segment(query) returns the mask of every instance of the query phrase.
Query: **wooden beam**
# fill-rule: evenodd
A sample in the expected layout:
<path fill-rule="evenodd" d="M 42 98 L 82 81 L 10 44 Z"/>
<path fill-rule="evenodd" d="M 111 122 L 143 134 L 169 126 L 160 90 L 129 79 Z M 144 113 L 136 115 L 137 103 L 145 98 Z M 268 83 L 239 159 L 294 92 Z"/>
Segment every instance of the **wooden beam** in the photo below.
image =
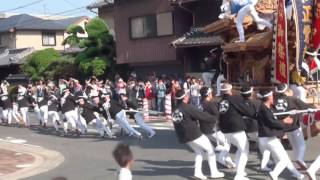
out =
<path fill-rule="evenodd" d="M 216 33 L 224 31 L 229 30 L 231 26 L 233 23 L 233 19 L 220 19 L 222 20 L 218 20 L 204 27 L 203 30 L 204 32 L 209 34 L 210 33 Z"/>
<path fill-rule="evenodd" d="M 223 46 L 222 47 L 225 53 L 233 52 L 246 51 L 261 51 L 265 49 L 270 47 L 272 42 L 272 31 L 268 31 L 263 33 L 255 34 L 248 38 L 249 39 L 245 42 L 238 42 L 230 43 L 226 44 Z"/>

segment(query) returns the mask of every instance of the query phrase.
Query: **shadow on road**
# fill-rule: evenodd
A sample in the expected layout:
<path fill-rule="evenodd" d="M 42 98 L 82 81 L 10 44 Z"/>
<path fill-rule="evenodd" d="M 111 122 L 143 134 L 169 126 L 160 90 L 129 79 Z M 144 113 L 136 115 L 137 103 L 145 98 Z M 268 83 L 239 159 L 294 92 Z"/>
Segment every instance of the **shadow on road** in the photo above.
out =
<path fill-rule="evenodd" d="M 147 138 L 146 135 L 143 139 L 139 140 L 138 138 L 134 137 L 130 137 L 126 135 L 120 135 L 119 131 L 114 131 L 117 136 L 117 139 L 102 138 L 97 135 L 97 133 L 93 132 L 89 132 L 85 134 L 81 134 L 80 136 L 73 134 L 63 137 L 61 137 L 59 132 L 56 132 L 54 128 L 52 127 L 48 127 L 44 128 L 40 126 L 33 126 L 29 128 L 32 132 L 37 134 L 50 136 L 58 138 L 84 139 L 89 139 L 93 140 L 91 142 L 113 141 L 125 143 L 131 146 L 136 146 L 140 147 L 144 149 L 181 149 L 190 150 L 186 145 L 182 144 L 179 143 L 178 140 L 175 135 L 173 130 L 154 130 L 156 131 L 156 135 L 151 138 Z M 141 129 L 137 128 L 137 130 L 143 133 L 144 133 Z"/>

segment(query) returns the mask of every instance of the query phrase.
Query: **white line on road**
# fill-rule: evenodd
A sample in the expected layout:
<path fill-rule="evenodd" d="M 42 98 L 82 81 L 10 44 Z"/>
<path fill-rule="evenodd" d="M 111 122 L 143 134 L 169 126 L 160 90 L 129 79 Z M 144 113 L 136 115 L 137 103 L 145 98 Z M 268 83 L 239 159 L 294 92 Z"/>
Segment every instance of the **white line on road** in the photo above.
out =
<path fill-rule="evenodd" d="M 24 168 L 31 167 L 33 165 L 31 164 L 19 164 L 21 165 L 16 165 L 17 168 Z"/>
<path fill-rule="evenodd" d="M 154 126 L 150 124 L 148 125 L 151 125 L 152 128 L 158 130 L 169 130 L 174 129 L 172 127 L 168 126 Z M 137 128 L 141 127 L 140 126 L 136 124 L 133 124 L 132 127 Z"/>
<path fill-rule="evenodd" d="M 14 139 L 10 137 L 10 139 L 0 139 L 0 141 L 5 142 L 6 142 L 14 144 L 21 144 L 19 145 L 29 146 L 37 148 L 43 148 L 40 146 L 30 144 L 22 143 L 20 142 L 28 142 L 26 140 L 18 139 Z M 13 140 L 10 140 L 11 139 Z"/>

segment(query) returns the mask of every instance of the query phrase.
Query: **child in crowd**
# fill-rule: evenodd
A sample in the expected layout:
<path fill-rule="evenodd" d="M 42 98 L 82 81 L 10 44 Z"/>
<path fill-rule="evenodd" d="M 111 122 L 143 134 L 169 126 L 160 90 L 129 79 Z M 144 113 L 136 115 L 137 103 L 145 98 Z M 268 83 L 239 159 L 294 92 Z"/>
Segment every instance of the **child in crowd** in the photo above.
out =
<path fill-rule="evenodd" d="M 130 149 L 129 145 L 123 144 L 121 143 L 117 145 L 113 152 L 113 156 L 120 167 L 121 168 L 119 172 L 117 180 L 132 180 L 131 167 L 133 163 L 133 155 Z"/>

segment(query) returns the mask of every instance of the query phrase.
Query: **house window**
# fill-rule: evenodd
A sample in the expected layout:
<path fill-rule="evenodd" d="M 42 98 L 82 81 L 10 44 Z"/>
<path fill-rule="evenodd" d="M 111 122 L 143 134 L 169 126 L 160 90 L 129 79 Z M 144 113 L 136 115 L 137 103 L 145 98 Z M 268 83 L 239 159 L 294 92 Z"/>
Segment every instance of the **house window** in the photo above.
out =
<path fill-rule="evenodd" d="M 173 33 L 173 23 L 172 12 L 168 12 L 164 13 L 156 14 L 144 16 L 131 18 L 130 21 L 130 34 L 132 39 L 144 38 L 161 36 L 172 35 Z"/>
<path fill-rule="evenodd" d="M 131 21 L 131 37 L 134 38 L 135 38 L 153 37 L 157 35 L 157 27 L 156 18 L 154 15 L 150 15 L 148 16 L 132 18 Z"/>
<path fill-rule="evenodd" d="M 170 12 L 165 12 L 167 13 L 163 13 L 157 14 L 157 32 L 158 36 L 172 35 L 173 33 L 173 20 L 172 13 Z"/>
<path fill-rule="evenodd" d="M 56 33 L 54 32 L 43 32 L 42 35 L 42 45 L 45 46 L 56 46 Z"/>

